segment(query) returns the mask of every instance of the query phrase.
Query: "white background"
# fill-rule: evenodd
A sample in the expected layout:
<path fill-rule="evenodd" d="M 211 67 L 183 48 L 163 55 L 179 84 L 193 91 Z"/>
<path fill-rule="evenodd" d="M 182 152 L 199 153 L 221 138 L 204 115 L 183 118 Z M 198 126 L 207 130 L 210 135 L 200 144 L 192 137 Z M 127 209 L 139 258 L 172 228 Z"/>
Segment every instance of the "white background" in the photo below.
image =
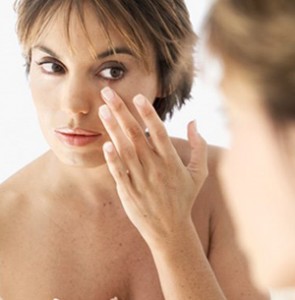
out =
<path fill-rule="evenodd" d="M 48 149 L 48 147 L 40 132 L 37 119 L 30 95 L 23 65 L 23 61 L 15 33 L 15 15 L 13 9 L 13 1 L 4 0 L 0 2 L 0 64 L 1 67 L 0 74 L 0 182 L 1 182 Z M 181 112 L 177 112 L 171 121 L 166 124 L 170 135 L 186 138 L 186 124 L 193 119 L 197 120 L 199 130 L 208 143 L 217 145 L 226 146 L 228 141 L 223 119 L 220 110 L 220 104 L 215 92 L 204 85 L 200 79 L 196 79 L 195 85 L 193 89 L 193 100 L 183 108 Z M 204 15 L 210 4 L 211 0 L 186 0 L 191 16 L 195 31 L 199 34 L 201 25 Z"/>

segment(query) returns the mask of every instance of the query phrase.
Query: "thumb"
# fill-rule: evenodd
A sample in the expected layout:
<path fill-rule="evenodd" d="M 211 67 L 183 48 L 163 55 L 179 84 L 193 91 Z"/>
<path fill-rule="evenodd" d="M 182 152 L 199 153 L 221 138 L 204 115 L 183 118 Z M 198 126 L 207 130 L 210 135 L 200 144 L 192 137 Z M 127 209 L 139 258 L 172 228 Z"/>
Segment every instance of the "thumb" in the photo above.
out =
<path fill-rule="evenodd" d="M 203 183 L 208 174 L 207 155 L 207 146 L 206 142 L 197 131 L 196 121 L 191 121 L 188 125 L 187 131 L 188 137 L 189 142 L 191 150 L 191 155 L 189 165 L 188 163 L 187 168 L 196 184 L 201 182 Z"/>

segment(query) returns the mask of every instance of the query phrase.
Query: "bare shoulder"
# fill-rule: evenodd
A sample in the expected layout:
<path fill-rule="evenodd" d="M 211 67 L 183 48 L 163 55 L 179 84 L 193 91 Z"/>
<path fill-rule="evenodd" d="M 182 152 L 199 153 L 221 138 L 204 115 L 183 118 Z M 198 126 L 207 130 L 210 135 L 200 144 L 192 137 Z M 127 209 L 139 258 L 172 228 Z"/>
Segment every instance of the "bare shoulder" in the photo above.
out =
<path fill-rule="evenodd" d="M 1 222 L 10 218 L 16 217 L 17 213 L 21 212 L 23 207 L 27 206 L 38 188 L 41 178 L 40 174 L 43 170 L 42 169 L 42 162 L 45 158 L 41 157 L 29 164 L 7 179 L 7 180 L 0 184 L 0 222 Z"/>
<path fill-rule="evenodd" d="M 7 237 L 9 237 L 12 231 L 15 226 L 14 226 L 19 220 L 23 205 L 26 201 L 27 197 L 25 191 L 19 187 L 21 186 L 17 182 L 13 177 L 0 185 L 0 245 L 0 251 L 5 243 L 6 244 Z"/>

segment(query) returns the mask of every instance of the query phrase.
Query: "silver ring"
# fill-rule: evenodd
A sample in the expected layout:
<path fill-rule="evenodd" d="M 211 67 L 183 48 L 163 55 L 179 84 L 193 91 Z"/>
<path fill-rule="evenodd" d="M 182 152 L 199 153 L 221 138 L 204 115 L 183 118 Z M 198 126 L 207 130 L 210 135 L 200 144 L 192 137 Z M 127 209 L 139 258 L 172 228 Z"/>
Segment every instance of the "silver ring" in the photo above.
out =
<path fill-rule="evenodd" d="M 150 137 L 150 133 L 148 128 L 146 128 L 145 131 L 145 135 L 148 139 Z"/>

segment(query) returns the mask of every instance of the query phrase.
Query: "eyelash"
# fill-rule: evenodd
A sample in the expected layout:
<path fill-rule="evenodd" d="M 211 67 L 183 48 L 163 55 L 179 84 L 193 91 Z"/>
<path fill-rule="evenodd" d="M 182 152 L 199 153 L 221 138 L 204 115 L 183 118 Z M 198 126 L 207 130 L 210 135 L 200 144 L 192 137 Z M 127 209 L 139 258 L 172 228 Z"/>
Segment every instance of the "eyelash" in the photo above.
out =
<path fill-rule="evenodd" d="M 41 67 L 43 73 L 51 75 L 64 72 L 64 66 L 59 63 L 58 63 L 54 61 L 48 60 L 43 60 L 45 61 L 37 62 L 36 60 L 36 64 Z M 60 68 L 61 71 L 57 72 L 49 72 L 44 69 L 44 66 L 50 64 L 51 64 L 56 66 Z"/>
<path fill-rule="evenodd" d="M 118 80 L 123 78 L 127 71 L 126 67 L 121 63 L 116 61 L 112 62 L 109 62 L 105 64 L 104 63 L 104 67 L 100 69 L 100 71 L 98 73 L 103 79 L 108 80 L 114 80 L 112 81 Z M 107 70 L 110 70 L 110 74 L 113 70 L 119 71 L 120 73 L 121 74 L 117 77 L 115 78 L 107 78 L 106 76 L 102 76 L 101 74 Z"/>
<path fill-rule="evenodd" d="M 117 61 L 112 61 L 114 62 L 107 62 L 105 66 L 99 70 L 98 75 L 99 76 L 100 76 L 105 80 L 111 81 L 115 81 L 123 78 L 127 71 L 126 67 L 121 63 Z M 36 64 L 41 67 L 42 71 L 46 74 L 51 75 L 57 75 L 57 76 L 62 74 L 65 73 L 65 67 L 61 64 L 55 61 L 49 60 L 43 60 L 45 61 L 37 62 L 36 60 Z M 109 78 L 106 76 L 99 75 L 102 73 L 106 71 L 106 70 L 110 70 L 110 72 L 114 70 L 119 71 L 120 75 L 118 77 L 114 78 Z M 52 72 L 49 72 L 44 69 L 44 65 L 47 65 L 50 64 L 55 67 L 57 67 L 60 69 L 57 71 L 53 70 Z"/>

